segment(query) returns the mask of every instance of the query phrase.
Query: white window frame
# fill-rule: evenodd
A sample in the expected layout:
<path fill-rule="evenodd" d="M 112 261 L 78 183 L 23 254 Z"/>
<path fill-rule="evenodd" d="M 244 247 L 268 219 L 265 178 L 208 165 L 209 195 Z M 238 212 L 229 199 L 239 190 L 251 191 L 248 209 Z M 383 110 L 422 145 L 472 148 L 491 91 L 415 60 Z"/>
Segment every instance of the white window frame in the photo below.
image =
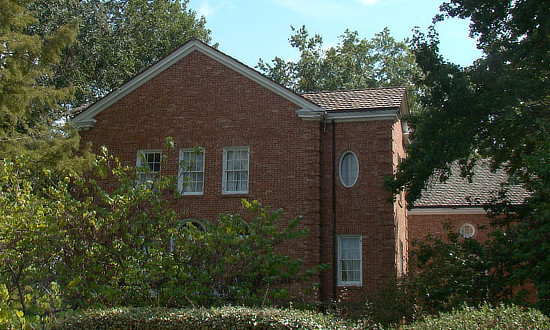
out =
<path fill-rule="evenodd" d="M 342 153 L 342 154 L 340 158 L 339 165 L 339 174 L 340 180 L 343 186 L 349 188 L 354 186 L 358 180 L 360 172 L 359 165 L 359 160 L 356 154 L 349 150 Z M 357 165 L 357 173 L 353 181 L 349 184 L 347 184 L 344 180 L 342 172 L 343 168 L 342 164 L 344 159 L 347 155 L 352 155 Z"/>
<path fill-rule="evenodd" d="M 222 189 L 222 194 L 248 194 L 249 190 L 250 180 L 249 182 L 250 162 L 250 148 L 247 146 L 242 146 L 238 147 L 224 147 L 223 150 Z M 228 169 L 228 153 L 237 151 L 239 152 L 246 151 L 246 169 L 235 170 L 233 169 Z M 228 183 L 228 172 L 240 172 L 245 173 L 246 185 L 246 189 L 236 190 L 229 190 Z"/>
<path fill-rule="evenodd" d="M 197 150 L 194 148 L 186 148 L 180 149 L 179 156 L 179 164 L 178 187 L 179 192 L 183 195 L 204 195 L 204 185 L 205 175 L 204 171 L 205 165 L 205 152 L 203 148 L 199 148 L 199 152 L 197 155 Z M 184 154 L 189 154 L 194 155 L 194 159 L 192 160 L 190 164 L 183 164 L 184 160 Z M 200 190 L 185 190 L 190 187 L 189 183 L 200 183 Z M 201 158 L 198 164 L 202 164 L 202 168 L 196 168 L 197 162 L 196 163 L 197 158 Z M 194 180 L 198 174 L 202 174 L 202 181 Z"/>
<path fill-rule="evenodd" d="M 362 269 L 363 265 L 362 258 L 362 235 L 337 235 L 337 245 L 338 281 L 338 286 L 362 286 L 362 282 L 363 274 Z M 359 280 L 354 281 L 348 280 L 344 280 L 342 275 L 344 270 L 342 266 L 343 261 L 358 261 L 359 265 L 358 269 L 353 269 L 353 271 L 359 271 Z M 352 239 L 357 240 L 353 243 L 357 245 L 353 246 L 358 249 L 358 258 L 347 259 L 343 259 L 343 255 L 342 242 L 343 239 Z"/>
<path fill-rule="evenodd" d="M 136 175 L 137 177 L 137 183 L 141 184 L 146 182 L 150 180 L 153 181 L 158 180 L 161 172 L 162 154 L 162 149 L 148 149 L 146 150 L 138 150 L 137 153 L 136 165 L 137 171 Z M 141 171 L 140 168 L 142 168 L 144 164 L 142 162 L 142 154 L 145 158 L 149 154 L 156 154 L 157 152 L 159 155 L 159 167 L 158 171 L 153 171 L 149 165 L 149 162 L 148 164 L 150 171 L 148 172 Z M 150 175 L 154 177 L 154 180 L 150 179 Z M 146 177 L 144 181 L 142 177 Z"/>
<path fill-rule="evenodd" d="M 464 238 L 471 238 L 475 236 L 476 232 L 476 226 L 469 222 L 465 222 L 460 226 L 459 231 L 460 235 Z M 470 234 L 466 232 L 467 229 L 465 228 L 469 228 L 471 230 L 471 234 Z"/>

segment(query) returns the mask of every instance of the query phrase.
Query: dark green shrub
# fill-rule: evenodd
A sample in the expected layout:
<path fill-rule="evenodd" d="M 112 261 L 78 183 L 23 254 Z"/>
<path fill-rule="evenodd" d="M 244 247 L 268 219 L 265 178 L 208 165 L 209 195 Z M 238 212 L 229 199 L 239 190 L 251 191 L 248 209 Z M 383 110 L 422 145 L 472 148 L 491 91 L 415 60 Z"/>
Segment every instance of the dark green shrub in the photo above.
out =
<path fill-rule="evenodd" d="M 87 311 L 65 319 L 55 324 L 53 329 L 347 329 L 351 327 L 341 319 L 315 312 L 285 309 L 254 309 L 243 307 L 222 307 L 207 309 L 176 309 L 154 308 L 119 308 Z"/>
<path fill-rule="evenodd" d="M 442 313 L 437 317 L 433 316 L 429 316 L 408 326 L 401 327 L 404 329 L 488 329 L 550 329 L 550 319 L 539 311 L 535 309 L 528 309 L 514 305 L 510 306 L 501 305 L 492 309 L 487 303 L 477 308 L 467 307 L 447 313 Z"/>

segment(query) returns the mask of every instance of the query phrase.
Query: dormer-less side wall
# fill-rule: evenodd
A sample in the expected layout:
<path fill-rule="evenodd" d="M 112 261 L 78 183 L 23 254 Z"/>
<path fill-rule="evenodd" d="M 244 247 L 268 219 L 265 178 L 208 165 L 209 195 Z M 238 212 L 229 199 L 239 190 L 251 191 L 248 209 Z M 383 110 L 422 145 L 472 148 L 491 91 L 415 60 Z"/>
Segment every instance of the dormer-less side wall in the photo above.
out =
<path fill-rule="evenodd" d="M 309 230 L 309 235 L 282 247 L 281 251 L 303 260 L 305 269 L 319 264 L 320 220 L 320 150 L 321 136 L 320 123 L 316 121 L 303 121 L 295 114 L 299 107 L 286 99 L 198 51 L 190 54 L 106 109 L 95 116 L 96 122 L 92 128 L 81 133 L 83 143 L 93 141 L 95 151 L 103 144 L 125 164 L 136 165 L 137 150 L 162 149 L 163 154 L 168 155 L 168 163 L 161 170 L 161 174 L 176 175 L 178 164 L 178 149 L 199 146 L 204 148 L 205 161 L 204 178 L 204 191 L 202 195 L 182 196 L 174 202 L 182 218 L 191 218 L 215 222 L 220 213 L 240 213 L 246 216 L 241 207 L 241 198 L 257 200 L 273 209 L 284 208 L 283 225 L 297 215 L 305 216 L 301 227 Z M 227 147 L 247 147 L 249 151 L 249 192 L 244 194 L 222 194 L 223 151 Z M 174 139 L 176 150 L 170 151 L 162 148 L 168 135 Z M 312 283 L 307 283 L 303 287 L 309 287 Z M 319 282 L 318 276 L 312 282 Z"/>

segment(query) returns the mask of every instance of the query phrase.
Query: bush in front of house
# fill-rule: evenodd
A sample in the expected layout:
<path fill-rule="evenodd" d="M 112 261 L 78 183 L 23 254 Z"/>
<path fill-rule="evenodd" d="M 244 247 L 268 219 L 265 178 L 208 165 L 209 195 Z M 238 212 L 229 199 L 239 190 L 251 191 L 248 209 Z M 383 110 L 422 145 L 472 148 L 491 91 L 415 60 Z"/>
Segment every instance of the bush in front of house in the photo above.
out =
<path fill-rule="evenodd" d="M 74 315 L 58 322 L 54 325 L 52 329 L 211 329 L 342 329 L 350 329 L 356 326 L 348 324 L 343 320 L 332 316 L 310 311 L 271 308 L 257 309 L 242 307 L 222 307 L 206 309 L 204 308 L 188 309 L 144 308 L 116 308 L 101 310 L 92 310 Z M 365 328 L 366 325 L 362 324 L 358 327 Z"/>
<path fill-rule="evenodd" d="M 289 289 L 298 282 L 307 280 L 316 272 L 329 267 L 325 265 L 305 269 L 301 260 L 283 253 L 281 247 L 308 234 L 307 229 L 301 223 L 302 217 L 282 220 L 282 210 L 272 210 L 256 201 L 243 201 L 244 215 L 222 214 L 215 224 L 206 222 L 202 231 L 185 219 L 186 214 L 173 209 L 177 179 L 166 176 L 136 185 L 138 170 L 124 165 L 104 147 L 92 165 L 92 171 L 85 176 L 72 173 L 58 173 L 24 156 L 1 160 L 0 168 L 0 328 L 23 328 L 44 325 L 64 311 L 78 311 L 89 307 L 105 308 L 119 306 L 207 307 L 229 305 L 266 306 L 307 299 L 316 293 L 314 283 L 303 285 L 300 300 L 292 298 L 296 292 Z"/>
<path fill-rule="evenodd" d="M 502 305 L 495 307 L 491 307 L 488 303 L 477 308 L 464 306 L 460 309 L 449 312 L 442 313 L 438 316 L 429 316 L 408 326 L 401 327 L 405 330 L 426 329 L 491 329 L 495 330 L 500 329 L 550 329 L 550 319 L 539 311 L 535 309 L 526 308 L 514 305 Z"/>

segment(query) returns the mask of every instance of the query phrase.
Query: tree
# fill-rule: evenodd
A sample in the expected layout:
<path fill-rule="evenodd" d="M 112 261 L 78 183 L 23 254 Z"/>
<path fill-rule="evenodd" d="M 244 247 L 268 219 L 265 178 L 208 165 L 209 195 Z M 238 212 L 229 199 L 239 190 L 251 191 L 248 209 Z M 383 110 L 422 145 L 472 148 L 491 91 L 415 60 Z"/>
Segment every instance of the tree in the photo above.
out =
<path fill-rule="evenodd" d="M 323 48 L 323 41 L 321 36 L 317 34 L 310 37 L 309 33 L 304 26 L 299 29 L 292 28 L 294 35 L 290 37 L 290 45 L 300 51 L 300 58 L 297 62 L 285 61 L 278 57 L 272 60 L 271 64 L 260 60 L 257 68 L 271 79 L 285 86 L 298 92 L 312 92 L 332 90 L 403 86 L 413 88 L 412 83 L 416 74 L 419 72 L 414 60 L 414 56 L 405 41 L 398 42 L 390 35 L 390 31 L 386 28 L 369 40 L 359 38 L 358 33 L 347 30 L 340 37 L 340 43 L 327 49 Z"/>
<path fill-rule="evenodd" d="M 117 0 L 113 1 L 73 0 L 37 0 L 31 8 L 37 13 L 38 20 L 32 30 L 39 34 L 44 35 L 77 17 L 80 28 L 76 42 L 62 54 L 62 59 L 55 68 L 53 79 L 57 87 L 74 86 L 75 97 L 70 104 L 75 107 L 91 103 L 131 78 L 166 55 L 178 46 L 193 38 L 210 43 L 210 32 L 205 26 L 206 22 L 204 17 L 198 18 L 195 12 L 187 8 L 188 1 L 170 0 Z"/>
<path fill-rule="evenodd" d="M 530 281 L 536 285 L 539 303 L 546 311 L 550 310 L 550 287 L 548 283 L 550 276 L 550 130 L 550 56 L 550 3 L 540 0 L 522 1 L 450 0 L 439 7 L 443 14 L 436 17 L 435 22 L 446 17 L 471 18 L 470 34 L 478 39 L 478 46 L 485 54 L 471 66 L 464 68 L 445 61 L 439 54 L 437 33 L 432 29 L 427 36 L 417 31 L 413 43 L 418 63 L 424 74 L 419 83 L 426 93 L 420 98 L 422 111 L 412 115 L 409 122 L 412 129 L 411 137 L 412 143 L 407 151 L 408 155 L 393 178 L 387 182 L 391 192 L 406 190 L 409 206 L 419 197 L 432 173 L 437 173 L 443 181 L 448 176 L 451 162 L 460 161 L 464 175 L 469 175 L 473 165 L 479 157 L 491 159 L 493 168 L 504 167 L 509 175 L 508 184 L 520 183 L 532 194 L 521 206 L 513 206 L 506 202 L 506 188 L 504 184 L 501 196 L 496 196 L 492 209 L 496 225 L 505 225 L 500 237 L 503 249 L 509 251 L 506 271 L 514 275 L 517 282 Z"/>
<path fill-rule="evenodd" d="M 82 159 L 69 159 L 79 146 L 78 136 L 74 130 L 61 124 L 53 125 L 55 121 L 61 118 L 65 112 L 61 104 L 70 100 L 72 89 L 69 83 L 60 89 L 52 83 L 53 67 L 58 65 L 63 50 L 74 42 L 77 25 L 75 21 L 70 21 L 43 35 L 38 35 L 29 31 L 29 27 L 36 23 L 33 13 L 26 8 L 32 4 L 32 0 L 7 0 L 0 3 L 0 158 L 23 153 L 27 154 L 35 161 L 51 164 L 52 169 L 76 169 L 83 166 Z"/>

